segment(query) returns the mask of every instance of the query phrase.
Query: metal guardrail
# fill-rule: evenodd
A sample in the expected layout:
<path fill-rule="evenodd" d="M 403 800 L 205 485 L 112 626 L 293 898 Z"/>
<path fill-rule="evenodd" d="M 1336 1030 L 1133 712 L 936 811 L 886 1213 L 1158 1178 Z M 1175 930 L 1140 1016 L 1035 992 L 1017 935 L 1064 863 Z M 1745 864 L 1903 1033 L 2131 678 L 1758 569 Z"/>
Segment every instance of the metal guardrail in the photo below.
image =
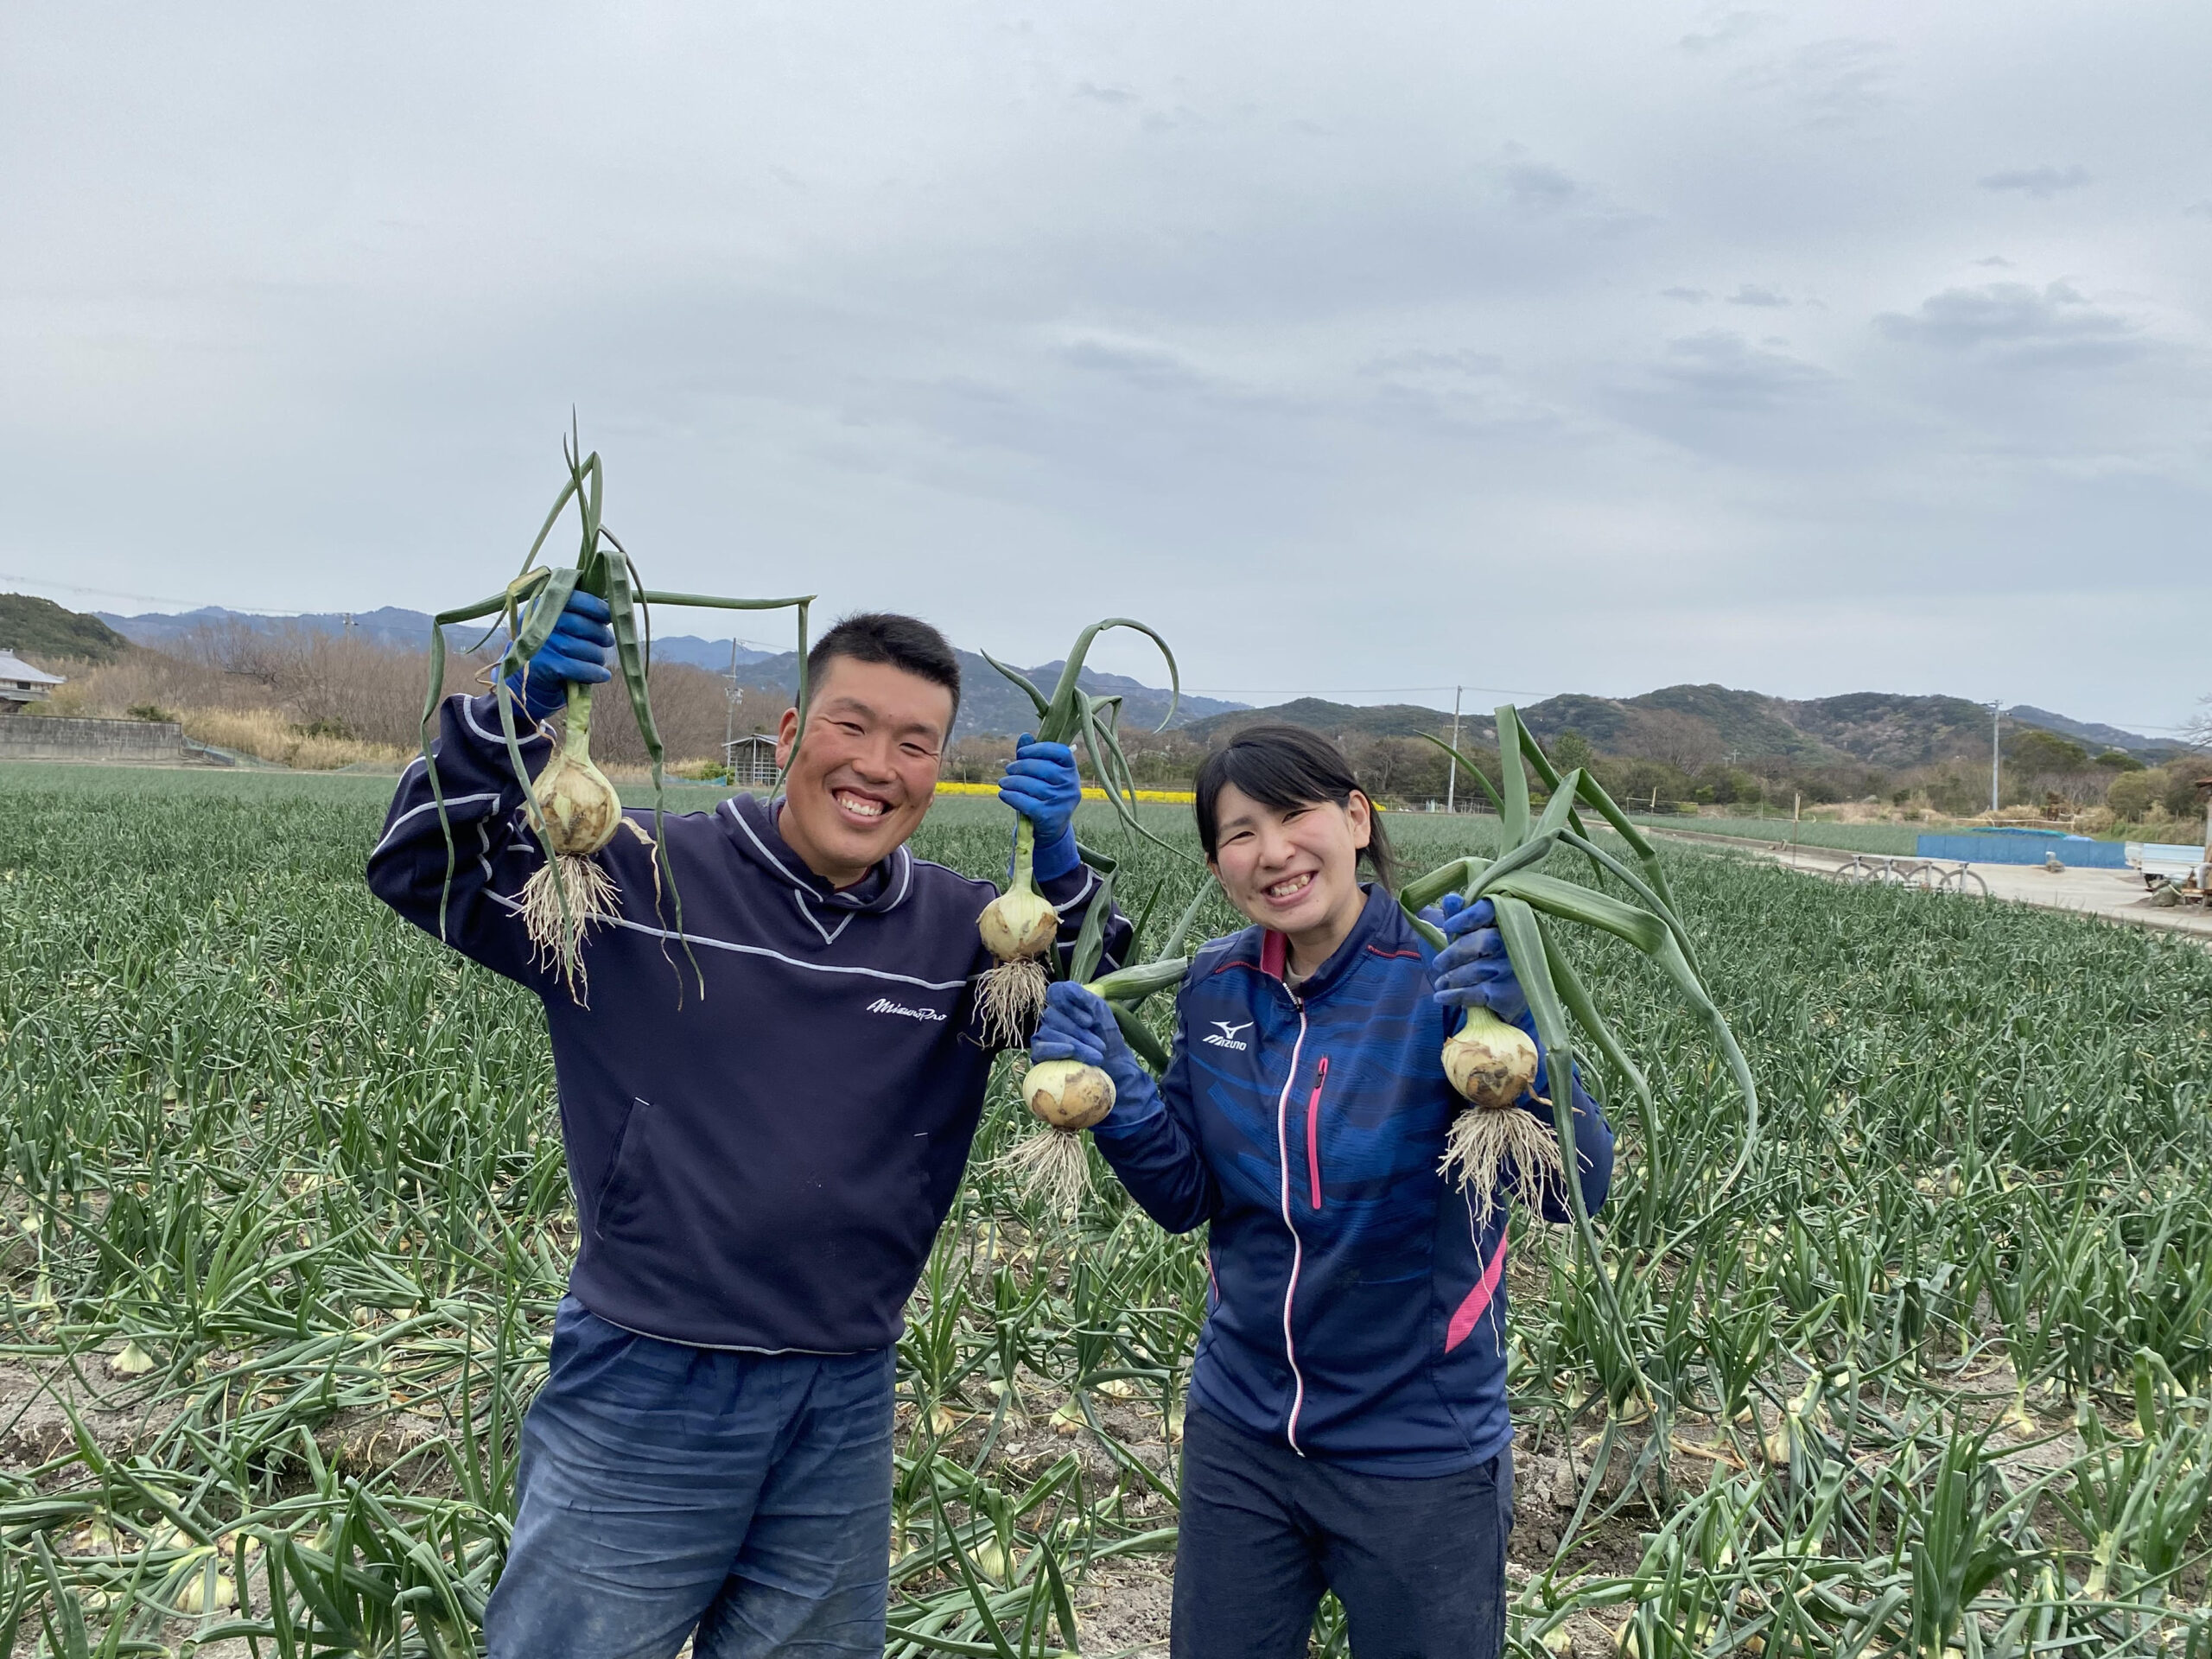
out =
<path fill-rule="evenodd" d="M 1887 856 L 1859 854 L 1830 874 L 1843 882 L 1916 887 L 1926 891 L 1990 896 L 1986 881 L 1964 861 L 1950 865 L 1914 856 Z"/>

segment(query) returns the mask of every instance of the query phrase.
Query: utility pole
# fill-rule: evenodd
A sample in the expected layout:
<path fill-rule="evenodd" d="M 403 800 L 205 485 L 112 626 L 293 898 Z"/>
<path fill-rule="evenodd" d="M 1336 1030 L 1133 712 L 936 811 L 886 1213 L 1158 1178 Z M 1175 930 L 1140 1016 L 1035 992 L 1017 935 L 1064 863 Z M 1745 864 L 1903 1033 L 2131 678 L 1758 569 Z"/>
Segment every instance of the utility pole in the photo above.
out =
<path fill-rule="evenodd" d="M 1459 732 L 1461 700 L 1464 688 L 1456 685 L 1451 743 L 1454 753 L 1450 759 L 1447 782 L 1446 813 L 1455 812 L 1456 788 L 1457 751 Z"/>
<path fill-rule="evenodd" d="M 1991 706 L 1993 712 L 1993 737 L 1990 802 L 1990 814 L 1993 820 L 1999 812 L 1999 735 L 2002 708 L 2001 700 L 1993 700 Z"/>
<path fill-rule="evenodd" d="M 726 688 L 726 724 L 725 765 L 726 780 L 734 786 L 735 781 L 733 750 L 734 734 L 734 713 L 740 696 L 737 688 L 736 675 L 738 643 L 733 637 L 728 684 Z"/>

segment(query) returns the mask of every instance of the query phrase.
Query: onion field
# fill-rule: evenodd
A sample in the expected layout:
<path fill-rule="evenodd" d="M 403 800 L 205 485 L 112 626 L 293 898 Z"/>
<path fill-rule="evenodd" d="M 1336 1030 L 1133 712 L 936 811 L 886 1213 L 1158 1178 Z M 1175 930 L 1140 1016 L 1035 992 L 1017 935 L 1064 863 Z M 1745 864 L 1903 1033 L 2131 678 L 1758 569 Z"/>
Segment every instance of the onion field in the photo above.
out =
<path fill-rule="evenodd" d="M 1717 1202 L 1713 1190 L 1745 1136 L 1742 1107 L 1694 1020 L 1639 962 L 1592 950 L 1585 976 L 1650 1077 L 1653 1109 L 1592 1065 L 1623 1141 L 1612 1203 L 1599 1226 L 1619 1301 L 1612 1318 L 1569 1230 L 1515 1223 L 1510 1376 L 1519 1432 L 1511 1640 L 1519 1656 L 2212 1655 L 2206 1573 L 2212 1533 L 2212 955 L 2186 940 L 1983 901 L 1818 880 L 1729 855 L 1667 847 L 1668 873 L 1713 990 L 1752 1059 L 1764 1109 L 1746 1174 Z M 362 885 L 389 780 L 0 768 L 0 1653 L 467 1654 L 505 1545 L 517 1425 L 538 1381 L 575 1225 L 537 1005 L 397 922 Z M 1205 1303 L 1202 1238 L 1162 1236 L 1094 1164 L 1096 1195 L 1076 1217 L 1041 1212 L 992 1163 L 1028 1125 L 1002 1065 L 969 1179 L 910 1308 L 901 1369 L 891 1650 L 903 1656 L 1164 1651 L 1183 1392 Z M 943 801 L 916 850 L 973 872 L 1004 871 L 1009 820 L 992 802 Z M 1116 895 L 1159 936 L 1204 879 L 1196 863 L 1143 847 L 1126 858 Z M 1410 870 L 1486 846 L 1495 819 L 1393 818 Z M 727 1009 L 713 1039 L 745 1065 L 744 1009 Z M 1194 855 L 1184 810 L 1156 808 L 1147 821 Z M 1316 1650 L 1344 1650 L 1340 1621 L 1325 1607 Z M 1199 918 L 1214 933 L 1235 922 L 1218 899 Z M 1086 833 L 1120 851 L 1103 809 Z"/>

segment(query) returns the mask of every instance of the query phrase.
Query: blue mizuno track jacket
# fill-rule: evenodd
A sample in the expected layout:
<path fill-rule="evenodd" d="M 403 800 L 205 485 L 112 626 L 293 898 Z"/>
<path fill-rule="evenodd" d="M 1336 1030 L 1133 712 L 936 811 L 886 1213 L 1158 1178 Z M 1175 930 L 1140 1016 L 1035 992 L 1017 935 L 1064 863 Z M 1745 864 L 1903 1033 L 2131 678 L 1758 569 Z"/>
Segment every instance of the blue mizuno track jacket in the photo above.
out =
<path fill-rule="evenodd" d="M 765 1351 L 856 1352 L 895 1342 L 907 1300 L 963 1173 L 994 1055 L 977 1038 L 972 981 L 990 964 L 975 924 L 997 889 L 899 849 L 852 888 L 834 892 L 784 844 L 767 806 L 748 797 L 664 821 L 683 909 L 683 939 L 656 883 L 648 846 L 623 832 L 598 856 L 620 887 L 620 916 L 587 938 L 588 1007 L 534 963 L 514 896 L 541 860 L 488 696 L 447 700 L 435 755 L 457 850 L 443 938 L 459 951 L 538 993 L 546 1011 L 581 1240 L 569 1288 L 592 1313 L 636 1332 L 697 1345 Z M 437 936 L 448 851 L 421 761 L 404 773 L 367 874 L 373 892 L 407 919 Z M 1039 887 L 1061 914 L 1062 950 L 1071 947 L 1096 881 L 1081 867 Z M 1128 925 L 1116 916 L 1107 937 L 1109 958 L 1125 950 Z M 534 771 L 550 753 L 546 739 L 532 735 L 524 751 Z"/>
<path fill-rule="evenodd" d="M 1283 982 L 1284 936 L 1255 926 L 1200 950 L 1180 985 L 1173 1061 L 1158 1093 L 1120 1103 L 1094 1132 L 1102 1151 L 1136 1201 L 1170 1231 L 1210 1224 L 1210 1310 L 1194 1363 L 1191 1402 L 1247 1432 L 1357 1471 L 1409 1477 L 1446 1474 L 1486 1461 L 1511 1440 L 1504 1382 L 1504 1210 L 1478 1230 L 1471 1200 L 1437 1173 L 1450 1120 L 1464 1105 L 1442 1073 L 1440 1049 L 1459 1017 L 1431 1001 L 1433 950 L 1411 926 L 1389 893 L 1374 887 L 1353 932 L 1296 995 Z M 1614 1140 L 1599 1107 L 1577 1084 L 1573 1097 L 1582 1194 L 1593 1214 L 1606 1202 Z M 1548 1219 L 1567 1219 L 1562 1188 L 1547 1204 Z"/>

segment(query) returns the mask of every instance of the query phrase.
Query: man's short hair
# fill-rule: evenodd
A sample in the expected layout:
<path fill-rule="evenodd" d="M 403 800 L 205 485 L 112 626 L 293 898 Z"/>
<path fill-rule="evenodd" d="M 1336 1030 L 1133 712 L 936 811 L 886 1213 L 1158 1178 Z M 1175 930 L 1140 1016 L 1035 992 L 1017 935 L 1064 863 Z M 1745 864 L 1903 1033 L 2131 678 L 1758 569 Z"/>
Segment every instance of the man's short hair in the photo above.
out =
<path fill-rule="evenodd" d="M 957 722 L 961 695 L 960 669 L 954 650 L 938 629 L 916 617 L 890 613 L 861 613 L 841 618 L 813 646 L 806 658 L 809 687 L 818 688 L 829 663 L 841 658 L 869 664 L 887 664 L 946 689 L 951 696 L 953 722 Z"/>

